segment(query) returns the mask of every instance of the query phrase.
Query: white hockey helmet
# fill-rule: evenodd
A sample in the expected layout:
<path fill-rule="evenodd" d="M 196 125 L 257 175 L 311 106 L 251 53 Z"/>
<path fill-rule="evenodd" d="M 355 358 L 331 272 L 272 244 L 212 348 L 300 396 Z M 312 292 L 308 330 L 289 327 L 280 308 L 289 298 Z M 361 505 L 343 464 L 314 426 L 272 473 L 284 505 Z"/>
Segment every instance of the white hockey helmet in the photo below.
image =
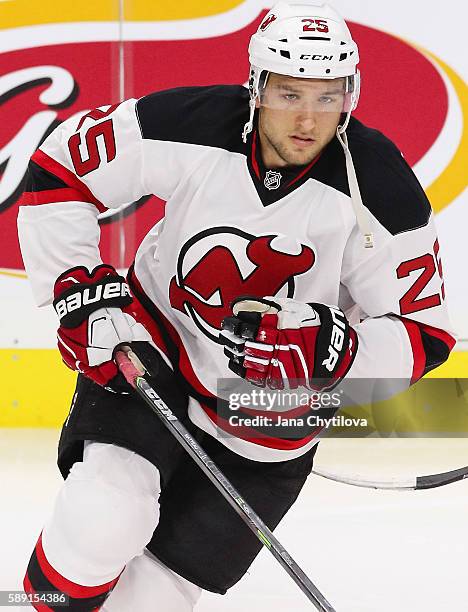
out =
<path fill-rule="evenodd" d="M 244 129 L 243 138 L 245 143 L 248 134 L 252 129 L 256 102 L 260 94 L 260 89 L 266 85 L 268 74 L 272 72 L 293 77 L 306 78 L 331 79 L 346 77 L 346 101 L 344 109 L 346 120 L 340 129 L 345 129 L 349 121 L 350 114 L 357 106 L 360 88 L 360 76 L 357 67 L 359 60 L 358 49 L 343 18 L 332 8 L 326 4 L 304 1 L 296 3 L 278 2 L 266 15 L 255 34 L 251 38 L 249 46 L 250 72 L 249 79 L 250 101 L 250 118 Z"/>

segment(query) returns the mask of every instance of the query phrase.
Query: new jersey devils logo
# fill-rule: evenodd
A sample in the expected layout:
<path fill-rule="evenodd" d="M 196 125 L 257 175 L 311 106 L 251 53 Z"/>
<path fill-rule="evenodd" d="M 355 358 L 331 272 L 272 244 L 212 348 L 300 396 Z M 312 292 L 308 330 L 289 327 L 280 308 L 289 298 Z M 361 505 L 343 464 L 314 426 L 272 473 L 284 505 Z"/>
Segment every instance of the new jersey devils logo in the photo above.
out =
<path fill-rule="evenodd" d="M 251 295 L 261 297 L 269 295 L 276 296 L 282 289 L 286 297 L 294 297 L 295 277 L 306 272 L 315 264 L 315 254 L 311 248 L 296 242 L 293 254 L 280 250 L 285 241 L 291 244 L 286 237 L 275 235 L 257 237 L 236 228 L 228 227 L 217 227 L 199 233 L 185 243 L 180 252 L 177 264 L 177 275 L 170 280 L 169 297 L 172 307 L 190 317 L 201 331 L 212 340 L 217 343 L 222 319 L 230 314 L 230 303 L 236 297 L 243 295 Z"/>
<path fill-rule="evenodd" d="M 259 29 L 263 32 L 264 31 L 268 28 L 269 25 L 274 22 L 277 18 L 274 14 L 270 14 L 261 24 Z"/>

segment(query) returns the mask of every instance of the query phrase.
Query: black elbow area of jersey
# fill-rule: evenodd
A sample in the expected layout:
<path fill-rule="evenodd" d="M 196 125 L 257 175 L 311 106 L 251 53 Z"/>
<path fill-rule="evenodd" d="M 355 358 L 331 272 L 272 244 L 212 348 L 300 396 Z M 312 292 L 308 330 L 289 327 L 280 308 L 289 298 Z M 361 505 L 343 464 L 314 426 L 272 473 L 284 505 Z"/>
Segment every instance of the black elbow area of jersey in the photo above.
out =
<path fill-rule="evenodd" d="M 52 190 L 57 189 L 62 189 L 70 186 L 53 174 L 44 169 L 32 160 L 28 163 L 28 171 L 26 177 L 25 192 L 35 192 Z"/>
<path fill-rule="evenodd" d="M 434 369 L 443 363 L 448 359 L 450 352 L 450 348 L 444 341 L 421 330 L 421 338 L 426 358 L 426 365 L 424 369 L 424 374 Z"/>

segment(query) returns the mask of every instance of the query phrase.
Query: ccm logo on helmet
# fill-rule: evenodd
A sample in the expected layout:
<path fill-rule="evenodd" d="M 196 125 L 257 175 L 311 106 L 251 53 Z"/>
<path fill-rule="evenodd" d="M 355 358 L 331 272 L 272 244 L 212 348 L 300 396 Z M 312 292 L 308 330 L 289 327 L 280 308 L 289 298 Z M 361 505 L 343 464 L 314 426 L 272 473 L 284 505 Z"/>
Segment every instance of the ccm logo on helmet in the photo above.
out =
<path fill-rule="evenodd" d="M 318 60 L 322 61 L 327 60 L 331 61 L 333 59 L 333 55 L 327 56 L 329 55 L 311 54 L 302 54 L 300 57 L 301 60 Z"/>
<path fill-rule="evenodd" d="M 333 326 L 330 340 L 330 344 L 328 348 L 329 356 L 328 358 L 322 361 L 322 365 L 324 365 L 329 372 L 333 371 L 338 361 L 339 355 L 338 351 L 342 351 L 345 336 L 346 324 L 346 318 L 344 314 L 341 310 L 330 307 L 330 310 L 334 325 Z"/>
<path fill-rule="evenodd" d="M 69 313 L 88 305 L 101 301 L 130 296 L 130 291 L 127 283 L 117 282 L 108 283 L 104 285 L 98 285 L 94 287 L 89 287 L 71 294 L 55 303 L 55 309 L 60 319 Z"/>

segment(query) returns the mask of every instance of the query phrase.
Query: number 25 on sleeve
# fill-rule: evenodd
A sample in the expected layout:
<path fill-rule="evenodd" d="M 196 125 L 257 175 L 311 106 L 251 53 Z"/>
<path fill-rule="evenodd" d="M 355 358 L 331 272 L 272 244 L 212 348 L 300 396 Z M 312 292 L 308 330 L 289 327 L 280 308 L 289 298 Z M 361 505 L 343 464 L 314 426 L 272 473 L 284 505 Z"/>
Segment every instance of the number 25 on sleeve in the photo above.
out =
<path fill-rule="evenodd" d="M 438 257 L 439 245 L 436 239 L 433 248 L 435 253 L 428 253 L 410 260 L 401 263 L 396 270 L 397 278 L 401 279 L 410 276 L 411 273 L 421 270 L 421 272 L 412 285 L 399 301 L 401 315 L 406 315 L 440 305 L 444 297 L 444 286 L 442 282 L 441 293 L 435 293 L 427 297 L 419 298 L 420 295 L 431 280 L 437 271 L 442 281 L 442 266 Z"/>

